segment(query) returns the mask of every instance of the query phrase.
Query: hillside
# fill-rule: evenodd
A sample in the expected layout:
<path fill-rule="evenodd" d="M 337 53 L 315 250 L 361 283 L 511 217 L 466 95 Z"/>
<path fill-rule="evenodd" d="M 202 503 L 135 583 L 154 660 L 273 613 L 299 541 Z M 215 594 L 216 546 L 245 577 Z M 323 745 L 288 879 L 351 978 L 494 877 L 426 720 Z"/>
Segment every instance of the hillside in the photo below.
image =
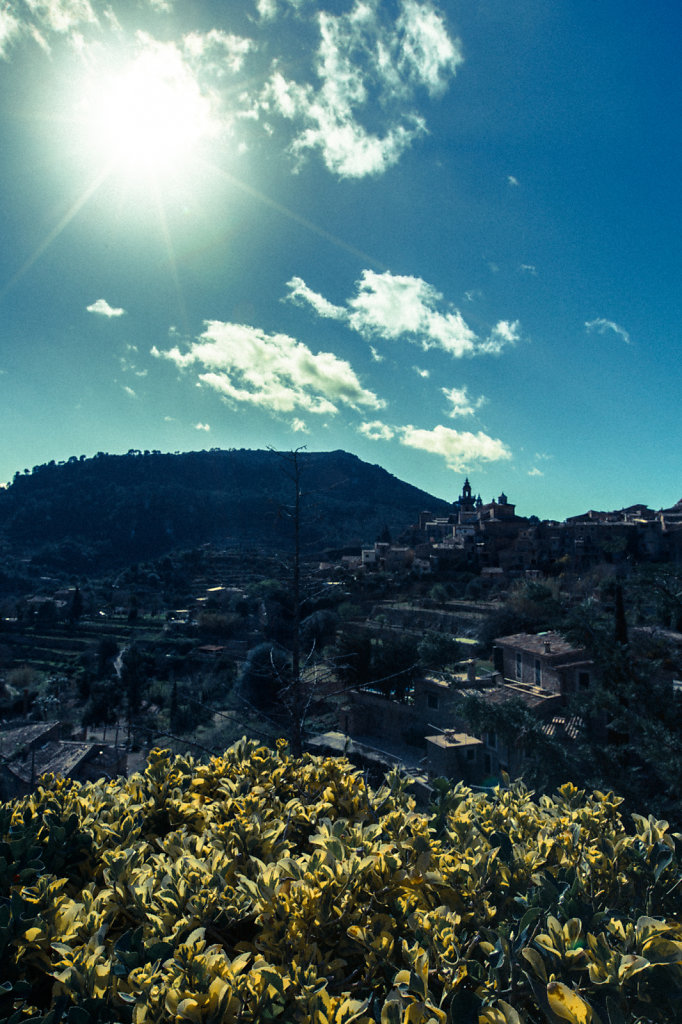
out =
<path fill-rule="evenodd" d="M 395 775 L 376 793 L 344 759 L 300 758 L 243 741 L 205 764 L 153 750 L 145 772 L 123 779 L 82 785 L 47 777 L 36 793 L 0 807 L 0 955 L 3 964 L 0 1021 L 81 1024 L 214 1024 L 244 1021 L 313 1024 L 622 1024 L 679 1022 L 682 952 L 680 862 L 667 823 L 636 815 L 626 822 L 612 793 L 588 795 L 569 784 L 536 802 L 521 784 L 480 793 L 439 781 L 431 813 L 419 813 Z"/>
<path fill-rule="evenodd" d="M 288 547 L 292 522 L 285 509 L 294 501 L 290 456 L 270 451 L 216 450 L 179 454 L 129 452 L 124 456 L 102 455 L 37 466 L 29 474 L 17 474 L 9 487 L 0 493 L 0 537 L 13 553 L 33 554 L 67 547 L 73 570 L 93 560 L 116 564 L 156 557 L 174 549 L 196 546 L 211 541 L 226 546 L 258 546 L 270 551 Z M 299 453 L 302 497 L 302 524 L 306 549 L 312 554 L 325 547 L 372 543 L 385 525 L 396 534 L 415 521 L 422 508 L 443 514 L 448 504 L 341 450 L 329 453 Z"/>

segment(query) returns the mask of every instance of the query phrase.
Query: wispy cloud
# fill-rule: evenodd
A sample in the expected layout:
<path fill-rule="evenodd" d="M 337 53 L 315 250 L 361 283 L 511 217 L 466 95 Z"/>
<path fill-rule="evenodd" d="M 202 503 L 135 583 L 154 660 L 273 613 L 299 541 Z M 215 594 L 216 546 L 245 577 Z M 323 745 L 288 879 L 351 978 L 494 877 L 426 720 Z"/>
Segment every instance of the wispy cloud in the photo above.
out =
<path fill-rule="evenodd" d="M 38 22 L 56 33 L 67 34 L 84 24 L 97 25 L 98 19 L 92 6 L 88 0 L 25 0 L 26 5 L 31 13 L 37 18 Z"/>
<path fill-rule="evenodd" d="M 508 184 L 513 187 L 518 187 L 520 183 L 516 176 L 512 175 L 508 175 L 507 180 Z"/>
<path fill-rule="evenodd" d="M 265 20 L 270 20 L 276 17 L 279 7 L 290 7 L 294 9 L 299 9 L 312 0 L 256 0 L 256 8 L 260 17 Z"/>
<path fill-rule="evenodd" d="M 430 378 L 430 370 L 423 368 L 421 368 L 415 365 L 413 368 L 414 372 L 419 376 L 425 379 Z"/>
<path fill-rule="evenodd" d="M 125 309 L 118 307 L 113 307 L 104 299 L 98 299 L 90 305 L 86 307 L 86 311 L 109 318 L 116 318 L 125 314 Z"/>
<path fill-rule="evenodd" d="M 290 424 L 291 430 L 294 432 L 309 433 L 310 430 L 305 421 L 299 418 L 294 418 Z"/>
<path fill-rule="evenodd" d="M 463 59 L 461 41 L 451 34 L 436 0 L 348 0 L 343 11 L 323 10 L 311 0 L 254 0 L 253 14 L 242 20 L 248 31 L 242 36 L 207 26 L 203 14 L 197 15 L 194 31 L 188 21 L 186 34 L 169 41 L 169 13 L 185 6 L 171 0 L 141 0 L 131 7 L 146 7 L 136 33 L 129 17 L 118 19 L 113 5 L 101 0 L 6 0 L 0 6 L 0 58 L 8 57 L 19 38 L 32 39 L 46 51 L 65 40 L 89 67 L 101 60 L 108 31 L 124 52 L 142 41 L 175 51 L 194 76 L 202 99 L 208 100 L 222 128 L 242 129 L 233 151 L 249 149 L 251 132 L 273 139 L 293 156 L 294 169 L 308 156 L 318 154 L 329 171 L 340 177 L 358 178 L 381 174 L 396 163 L 415 140 L 427 133 L 428 101 L 436 101 L 450 85 Z M 300 37 L 293 76 L 290 40 L 294 23 Z M 283 31 L 279 33 L 274 23 L 281 13 Z M 158 22 L 157 40 L 147 34 Z"/>
<path fill-rule="evenodd" d="M 204 32 L 194 31 L 184 35 L 182 42 L 182 48 L 187 59 L 204 75 L 217 79 L 225 76 L 228 72 L 232 75 L 242 71 L 248 54 L 256 48 L 255 42 L 248 38 L 214 28 Z"/>
<path fill-rule="evenodd" d="M 208 423 L 197 422 L 194 426 L 194 430 L 205 432 L 210 432 L 211 428 Z"/>
<path fill-rule="evenodd" d="M 497 354 L 520 339 L 520 326 L 518 321 L 501 320 L 493 326 L 487 337 L 482 338 L 467 324 L 459 310 L 443 305 L 443 296 L 437 289 L 419 277 L 364 270 L 356 286 L 356 292 L 343 307 L 333 304 L 307 286 L 300 277 L 292 278 L 287 284 L 290 300 L 300 304 L 308 304 L 318 315 L 346 321 L 351 328 L 366 337 L 387 340 L 405 339 L 426 349 L 440 348 L 456 358 L 483 353 Z"/>
<path fill-rule="evenodd" d="M 7 56 L 13 43 L 17 40 L 22 31 L 22 25 L 18 17 L 3 7 L 0 11 L 0 59 Z"/>
<path fill-rule="evenodd" d="M 483 396 L 473 399 L 469 396 L 467 386 L 460 388 L 441 388 L 442 392 L 452 407 L 448 410 L 448 414 L 451 418 L 473 416 L 478 409 L 485 404 L 486 400 Z"/>
<path fill-rule="evenodd" d="M 533 276 L 537 276 L 537 270 L 535 265 L 531 264 L 521 264 L 519 268 L 520 272 Z"/>
<path fill-rule="evenodd" d="M 400 428 L 400 442 L 404 445 L 438 455 L 444 458 L 449 468 L 457 472 L 463 472 L 482 462 L 494 462 L 511 459 L 512 454 L 509 448 L 500 440 L 479 431 L 478 433 L 462 432 L 440 425 L 430 430 L 416 428 L 410 425 Z"/>
<path fill-rule="evenodd" d="M 122 385 L 122 389 L 129 397 L 133 398 L 137 398 L 137 394 L 134 389 L 126 385 Z"/>
<path fill-rule="evenodd" d="M 159 351 L 155 346 L 151 351 L 154 356 L 167 359 L 183 370 L 197 369 L 197 382 L 214 390 L 231 401 L 261 406 L 274 413 L 289 413 L 300 410 L 316 414 L 335 414 L 341 405 L 357 410 L 365 408 L 381 409 L 386 403 L 362 385 L 349 363 L 330 352 L 315 353 L 304 344 L 284 334 L 269 334 L 251 326 L 208 320 L 204 333 L 182 352 L 177 345 L 166 351 Z"/>
<path fill-rule="evenodd" d="M 343 320 L 348 316 L 345 308 L 335 305 L 320 294 L 314 291 L 306 285 L 302 278 L 295 276 L 287 284 L 289 292 L 286 298 L 298 305 L 309 305 L 319 317 L 332 319 Z"/>
<path fill-rule="evenodd" d="M 316 83 L 288 80 L 276 64 L 260 100 L 264 115 L 275 114 L 291 122 L 296 133 L 289 149 L 297 157 L 319 150 L 328 169 L 341 177 L 359 177 L 382 173 L 397 161 L 408 146 L 427 129 L 423 117 L 417 113 L 415 99 L 421 90 L 435 97 L 443 92 L 462 60 L 460 41 L 450 38 L 442 16 L 429 1 L 399 0 L 397 17 L 390 19 L 379 0 L 356 0 L 349 12 L 336 15 L 322 10 L 317 15 L 320 39 L 316 57 Z M 275 3 L 261 0 L 260 11 L 272 17 Z M 379 114 L 380 128 L 374 127 Z"/>
<path fill-rule="evenodd" d="M 519 321 L 500 320 L 492 329 L 490 333 L 480 347 L 480 351 L 496 354 L 498 354 L 505 348 L 516 344 L 520 339 L 520 326 Z"/>
<path fill-rule="evenodd" d="M 527 475 L 530 477 L 544 477 L 544 472 L 537 467 L 534 467 L 528 471 Z"/>
<path fill-rule="evenodd" d="M 604 334 L 608 331 L 612 331 L 622 338 L 626 344 L 631 344 L 631 338 L 629 333 L 622 327 L 613 321 L 603 318 L 597 318 L 591 321 L 585 322 L 585 327 L 589 333 L 595 331 L 600 334 Z"/>

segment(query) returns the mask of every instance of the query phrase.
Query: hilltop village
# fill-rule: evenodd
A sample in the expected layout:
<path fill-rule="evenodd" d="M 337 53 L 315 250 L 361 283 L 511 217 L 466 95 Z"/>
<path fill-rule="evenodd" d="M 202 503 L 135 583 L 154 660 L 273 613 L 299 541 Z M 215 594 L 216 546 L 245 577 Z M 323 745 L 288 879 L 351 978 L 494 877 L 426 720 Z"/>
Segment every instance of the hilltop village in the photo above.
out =
<path fill-rule="evenodd" d="M 487 503 L 473 496 L 468 477 L 450 515 L 437 517 L 426 511 L 421 513 L 416 527 L 406 533 L 404 546 L 376 542 L 373 549 L 362 550 L 361 563 L 365 568 L 377 564 L 386 568 L 412 566 L 419 572 L 470 567 L 488 577 L 513 577 L 518 574 L 555 573 L 558 567 L 574 573 L 586 571 L 599 562 L 682 561 L 682 500 L 671 508 L 655 511 L 641 504 L 610 512 L 591 511 L 560 522 L 516 516 L 516 507 L 504 493 Z"/>
<path fill-rule="evenodd" d="M 505 493 L 488 503 L 474 495 L 468 479 L 445 515 L 424 511 L 394 539 L 385 527 L 373 545 L 307 555 L 305 520 L 301 522 L 299 547 L 276 557 L 255 549 L 223 550 L 208 544 L 93 579 L 81 571 L 25 576 L 23 593 L 9 594 L 6 576 L 0 608 L 0 784 L 4 798 L 33 789 L 43 771 L 83 779 L 129 773 L 141 765 L 149 748 L 161 745 L 207 757 L 245 733 L 270 743 L 284 735 L 294 752 L 344 753 L 375 775 L 395 766 L 410 775 L 422 800 L 431 799 L 437 778 L 484 787 L 520 775 L 542 789 L 572 776 L 589 785 L 631 782 L 638 796 L 658 792 L 665 811 L 677 807 L 682 731 L 682 504 L 654 512 L 644 505 L 574 517 L 561 523 L 521 517 Z"/>

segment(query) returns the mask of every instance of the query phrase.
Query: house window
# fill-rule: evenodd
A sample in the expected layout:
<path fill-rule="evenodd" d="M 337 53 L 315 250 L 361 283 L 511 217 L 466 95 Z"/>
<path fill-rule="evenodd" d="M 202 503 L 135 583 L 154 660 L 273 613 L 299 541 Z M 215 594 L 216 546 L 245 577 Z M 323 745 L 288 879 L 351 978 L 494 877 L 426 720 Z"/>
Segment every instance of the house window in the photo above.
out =
<path fill-rule="evenodd" d="M 433 709 L 437 710 L 439 706 L 439 702 L 438 695 L 434 693 L 427 693 L 427 705 L 429 709 Z"/>
<path fill-rule="evenodd" d="M 535 685 L 539 687 L 542 685 L 542 667 L 540 659 L 536 659 L 534 668 L 535 672 Z"/>
<path fill-rule="evenodd" d="M 517 652 L 515 659 L 515 677 L 519 682 L 522 678 L 522 656 L 520 652 Z"/>
<path fill-rule="evenodd" d="M 579 689 L 588 689 L 590 686 L 590 676 L 589 672 L 580 672 L 579 674 L 578 681 Z"/>

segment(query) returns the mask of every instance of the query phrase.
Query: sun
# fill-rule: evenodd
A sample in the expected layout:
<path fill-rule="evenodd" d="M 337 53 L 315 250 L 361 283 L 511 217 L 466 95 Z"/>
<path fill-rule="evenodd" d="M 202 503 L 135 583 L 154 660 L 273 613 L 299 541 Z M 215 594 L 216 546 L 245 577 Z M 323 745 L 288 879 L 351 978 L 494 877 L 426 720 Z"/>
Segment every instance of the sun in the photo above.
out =
<path fill-rule="evenodd" d="M 121 67 L 98 74 L 91 79 L 85 99 L 88 144 L 100 162 L 116 173 L 135 179 L 145 176 L 160 178 L 166 175 L 177 176 L 194 156 L 203 141 L 216 133 L 217 123 L 212 111 L 211 97 L 203 93 L 195 75 L 176 48 L 169 44 L 158 44 L 145 50 Z"/>

